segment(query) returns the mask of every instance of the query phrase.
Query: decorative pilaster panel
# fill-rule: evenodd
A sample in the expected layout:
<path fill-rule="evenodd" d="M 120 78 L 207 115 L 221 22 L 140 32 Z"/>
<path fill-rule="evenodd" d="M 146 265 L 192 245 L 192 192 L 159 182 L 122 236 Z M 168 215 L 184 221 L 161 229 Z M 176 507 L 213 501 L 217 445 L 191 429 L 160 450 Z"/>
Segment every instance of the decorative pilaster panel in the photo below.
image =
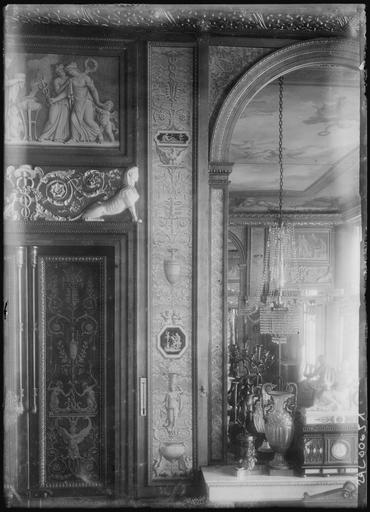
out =
<path fill-rule="evenodd" d="M 226 366 L 227 352 L 226 342 L 227 336 L 226 300 L 227 286 L 226 282 L 228 226 L 228 190 L 229 178 L 232 168 L 232 164 L 225 162 L 211 162 L 209 172 L 210 194 L 210 237 L 211 241 L 210 254 L 210 359 L 209 375 L 210 381 L 209 387 L 210 391 L 209 395 L 210 417 L 209 425 L 210 435 L 210 461 L 215 462 L 224 461 L 226 456 L 226 437 L 227 431 L 226 400 L 227 364 Z"/>
<path fill-rule="evenodd" d="M 38 352 L 38 370 L 34 361 L 33 375 L 38 371 L 39 392 L 38 409 L 36 401 L 33 412 L 39 415 L 39 469 L 38 486 L 51 489 L 96 488 L 106 491 L 110 480 L 111 466 L 108 462 L 112 423 L 110 417 L 114 392 L 108 381 L 114 373 L 111 366 L 109 377 L 106 368 L 114 360 L 112 339 L 108 339 L 109 322 L 107 316 L 114 307 L 107 287 L 108 277 L 108 263 L 106 255 L 96 256 L 43 255 L 38 258 L 38 278 L 39 316 L 40 334 Z M 35 400 L 36 387 L 33 391 Z"/>
<path fill-rule="evenodd" d="M 224 412 L 223 396 L 224 392 L 223 380 L 224 354 L 224 338 L 223 334 L 224 328 L 224 242 L 224 197 L 225 191 L 221 188 L 211 188 L 210 200 L 211 204 L 210 212 L 211 224 L 211 277 L 210 281 L 211 285 L 210 306 L 211 310 L 210 337 L 210 379 L 211 383 L 210 390 L 210 419 L 211 461 L 223 459 L 223 430 L 225 427 L 223 420 Z"/>
<path fill-rule="evenodd" d="M 194 57 L 192 48 L 188 47 L 151 45 L 149 52 L 149 68 L 150 84 L 149 97 L 150 113 L 151 165 L 149 169 L 149 237 L 150 264 L 149 273 L 149 404 L 148 444 L 149 448 L 149 482 L 188 477 L 193 467 L 193 407 L 192 314 L 193 202 L 192 154 Z"/>

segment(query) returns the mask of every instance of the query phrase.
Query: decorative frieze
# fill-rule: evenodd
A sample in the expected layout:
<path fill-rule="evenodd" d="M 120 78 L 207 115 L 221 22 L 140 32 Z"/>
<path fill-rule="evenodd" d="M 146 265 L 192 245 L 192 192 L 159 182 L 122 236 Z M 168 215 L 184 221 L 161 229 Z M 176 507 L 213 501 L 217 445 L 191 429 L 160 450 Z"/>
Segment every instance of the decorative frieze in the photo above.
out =
<path fill-rule="evenodd" d="M 306 10 L 293 4 L 288 10 L 282 6 L 249 6 L 245 5 L 235 6 L 219 5 L 216 10 L 213 6 L 199 5 L 189 7 L 172 5 L 161 6 L 136 4 L 96 5 L 38 5 L 27 4 L 23 5 L 9 5 L 7 11 L 7 23 L 45 24 L 78 25 L 131 28 L 144 28 L 158 30 L 174 31 L 219 32 L 223 33 L 227 32 L 247 34 L 253 31 L 262 34 L 273 31 L 280 33 L 293 33 L 300 32 L 317 34 L 328 33 L 344 33 L 350 30 L 355 34 L 359 29 L 359 25 L 364 16 L 362 10 L 356 10 L 356 6 L 337 5 L 328 11 L 316 6 L 308 6 Z"/>

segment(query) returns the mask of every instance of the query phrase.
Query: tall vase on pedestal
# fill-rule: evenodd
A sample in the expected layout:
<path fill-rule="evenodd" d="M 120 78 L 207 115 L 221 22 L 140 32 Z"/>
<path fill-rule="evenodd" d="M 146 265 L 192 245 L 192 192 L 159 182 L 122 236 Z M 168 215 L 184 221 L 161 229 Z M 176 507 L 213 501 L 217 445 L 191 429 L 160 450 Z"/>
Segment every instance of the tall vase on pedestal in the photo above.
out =
<path fill-rule="evenodd" d="M 285 458 L 286 452 L 290 446 L 293 439 L 294 431 L 294 414 L 297 403 L 297 385 L 294 383 L 288 383 L 283 391 L 273 389 L 274 386 L 270 383 L 265 383 L 262 388 L 263 406 L 265 421 L 265 434 L 268 442 L 275 453 L 274 457 L 269 464 L 270 468 L 285 470 L 289 468 Z"/>

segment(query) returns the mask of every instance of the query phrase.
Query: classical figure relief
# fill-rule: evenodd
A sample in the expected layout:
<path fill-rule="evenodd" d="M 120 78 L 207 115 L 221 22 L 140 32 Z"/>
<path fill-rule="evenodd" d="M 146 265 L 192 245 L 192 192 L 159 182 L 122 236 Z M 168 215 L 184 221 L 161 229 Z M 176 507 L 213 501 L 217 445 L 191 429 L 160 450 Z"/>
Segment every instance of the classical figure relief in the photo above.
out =
<path fill-rule="evenodd" d="M 125 186 L 118 191 L 113 197 L 104 201 L 98 201 L 89 206 L 79 215 L 71 220 L 76 220 L 80 218 L 87 220 L 97 220 L 104 216 L 116 215 L 128 209 L 130 212 L 134 221 L 138 223 L 143 222 L 137 216 L 135 204 L 139 197 L 135 185 L 138 180 L 138 167 L 135 166 L 127 171 L 125 177 Z"/>
<path fill-rule="evenodd" d="M 176 358 L 181 356 L 185 350 L 187 345 L 186 334 L 180 326 L 165 326 L 161 331 L 158 337 L 158 348 L 164 357 L 171 358 Z"/>
<path fill-rule="evenodd" d="M 70 391 L 69 393 L 65 393 L 63 389 L 63 384 L 61 380 L 57 380 L 57 381 L 54 385 L 51 381 L 48 387 L 48 390 L 51 391 L 50 396 L 50 401 L 49 403 L 50 411 L 54 413 L 61 412 L 59 411 L 63 410 L 60 406 L 60 400 L 62 396 L 66 398 L 70 395 Z"/>
<path fill-rule="evenodd" d="M 5 92 L 5 141 L 15 143 L 26 142 L 34 144 L 111 145 L 118 146 L 119 134 L 118 106 L 119 90 L 117 86 L 119 79 L 119 65 L 114 57 L 101 58 L 79 57 L 75 56 L 72 62 L 69 56 L 50 54 L 24 54 L 25 65 L 20 72 L 14 71 L 19 69 L 19 60 L 9 56 L 6 63 Z M 96 77 L 95 82 L 91 76 L 94 72 Z"/>
<path fill-rule="evenodd" d="M 24 140 L 26 139 L 27 128 L 21 108 L 21 102 L 24 97 L 25 77 L 25 73 L 16 73 L 13 77 L 5 76 L 4 86 L 5 84 L 5 121 L 4 126 L 6 127 L 5 134 L 5 141 Z"/>
<path fill-rule="evenodd" d="M 51 99 L 46 84 L 43 84 L 44 88 L 43 89 L 47 100 L 50 105 L 48 115 L 48 119 L 39 138 L 39 141 L 44 141 L 48 140 L 63 143 L 67 141 L 70 137 L 69 121 L 70 111 L 70 103 L 68 97 L 60 97 L 57 101 L 55 98 Z M 62 93 L 66 86 L 67 86 L 68 78 L 63 64 L 58 64 L 55 68 L 56 76 L 53 81 L 54 90 L 57 96 Z"/>
<path fill-rule="evenodd" d="M 168 390 L 165 396 L 163 404 L 165 412 L 166 418 L 165 422 L 163 426 L 167 429 L 168 433 L 174 433 L 176 427 L 177 419 L 182 409 L 182 401 L 181 396 L 183 392 L 180 386 L 176 384 L 176 373 L 169 373 L 168 375 L 169 379 Z"/>

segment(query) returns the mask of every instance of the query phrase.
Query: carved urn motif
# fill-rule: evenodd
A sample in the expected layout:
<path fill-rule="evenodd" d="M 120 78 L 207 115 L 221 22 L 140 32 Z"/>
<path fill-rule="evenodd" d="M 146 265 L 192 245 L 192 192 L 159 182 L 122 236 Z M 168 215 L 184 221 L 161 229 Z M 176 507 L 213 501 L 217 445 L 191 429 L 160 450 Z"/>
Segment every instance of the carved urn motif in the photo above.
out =
<path fill-rule="evenodd" d="M 265 419 L 265 433 L 267 440 L 275 453 L 274 457 L 269 464 L 273 469 L 289 469 L 285 459 L 285 454 L 292 441 L 294 433 L 294 414 L 297 403 L 297 387 L 295 383 L 288 383 L 285 390 L 281 391 L 273 389 L 272 383 L 267 383 L 262 386 L 263 408 Z"/>
<path fill-rule="evenodd" d="M 171 257 L 164 260 L 164 271 L 167 279 L 171 285 L 175 284 L 178 280 L 180 276 L 181 268 L 180 262 L 176 259 L 174 255 L 177 251 L 177 249 L 172 248 L 167 250 L 171 253 Z"/>

